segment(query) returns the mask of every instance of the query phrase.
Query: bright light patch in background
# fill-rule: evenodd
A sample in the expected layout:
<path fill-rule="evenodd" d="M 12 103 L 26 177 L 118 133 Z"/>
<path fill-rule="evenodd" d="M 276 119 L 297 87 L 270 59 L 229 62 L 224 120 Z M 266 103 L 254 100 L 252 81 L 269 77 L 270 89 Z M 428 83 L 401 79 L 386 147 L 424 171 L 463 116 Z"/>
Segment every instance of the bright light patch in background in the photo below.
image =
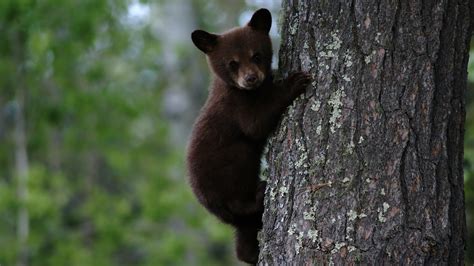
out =
<path fill-rule="evenodd" d="M 149 21 L 150 13 L 150 6 L 147 4 L 143 4 L 138 1 L 139 0 L 134 0 L 129 4 L 128 9 L 127 15 L 125 21 L 128 24 L 135 26 L 141 26 Z"/>
<path fill-rule="evenodd" d="M 239 25 L 242 26 L 243 26 L 249 22 L 252 16 L 255 11 L 253 10 L 245 11 L 240 15 L 239 20 Z M 272 26 L 270 30 L 270 35 L 273 39 L 274 38 L 279 36 L 279 32 L 277 28 L 276 18 L 274 17 L 277 15 L 273 14 L 272 15 Z"/>
<path fill-rule="evenodd" d="M 281 0 L 246 0 L 247 5 L 271 9 L 275 9 L 281 6 Z"/>
<path fill-rule="evenodd" d="M 281 6 L 281 0 L 246 0 L 247 5 L 257 8 L 265 8 L 269 9 L 272 13 L 272 26 L 270 31 L 270 35 L 273 39 L 274 38 L 279 36 L 279 32 L 277 28 L 277 22 L 276 24 L 277 15 L 279 15 L 275 12 L 278 11 L 280 6 Z M 240 26 L 244 26 L 251 18 L 252 14 L 256 11 L 256 9 L 252 9 L 244 12 L 240 15 L 239 20 L 239 24 Z"/>
<path fill-rule="evenodd" d="M 254 11 L 249 11 L 251 10 L 247 11 L 246 11 L 241 14 L 239 18 L 239 24 L 240 26 L 244 26 L 251 18 L 252 15 Z"/>

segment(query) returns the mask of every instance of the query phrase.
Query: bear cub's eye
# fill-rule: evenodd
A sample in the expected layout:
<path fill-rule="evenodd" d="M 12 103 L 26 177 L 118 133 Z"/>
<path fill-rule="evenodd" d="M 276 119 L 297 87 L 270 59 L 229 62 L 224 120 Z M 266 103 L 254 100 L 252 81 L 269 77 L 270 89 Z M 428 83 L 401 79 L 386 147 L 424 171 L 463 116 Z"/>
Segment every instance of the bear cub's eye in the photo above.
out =
<path fill-rule="evenodd" d="M 230 69 L 234 70 L 234 71 L 238 69 L 239 65 L 239 63 L 237 61 L 233 60 L 229 62 L 229 65 Z"/>
<path fill-rule="evenodd" d="M 260 53 L 257 53 L 253 55 L 251 59 L 252 61 L 253 62 L 257 64 L 261 63 L 261 59 L 262 61 Z"/>

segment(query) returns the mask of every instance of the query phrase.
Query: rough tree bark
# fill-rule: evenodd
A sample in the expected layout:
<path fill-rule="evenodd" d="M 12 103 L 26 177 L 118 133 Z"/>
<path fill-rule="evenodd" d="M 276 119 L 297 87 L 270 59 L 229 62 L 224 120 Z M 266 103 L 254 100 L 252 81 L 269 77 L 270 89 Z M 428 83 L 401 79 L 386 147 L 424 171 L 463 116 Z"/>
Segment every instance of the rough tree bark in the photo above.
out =
<path fill-rule="evenodd" d="M 360 264 L 364 265 L 401 264 L 405 265 L 440 264 L 459 265 L 463 263 L 465 224 L 463 181 L 463 141 L 465 113 L 464 93 L 466 89 L 468 50 L 471 30 L 473 3 L 468 0 L 414 0 L 294 1 L 288 0 L 283 2 L 282 39 L 279 70 L 284 74 L 292 71 L 303 70 L 313 74 L 314 82 L 303 98 L 298 99 L 288 111 L 274 135 L 269 141 L 269 150 L 266 155 L 268 166 L 264 173 L 268 180 L 265 202 L 264 226 L 260 236 L 261 253 L 259 263 L 265 265 Z"/>

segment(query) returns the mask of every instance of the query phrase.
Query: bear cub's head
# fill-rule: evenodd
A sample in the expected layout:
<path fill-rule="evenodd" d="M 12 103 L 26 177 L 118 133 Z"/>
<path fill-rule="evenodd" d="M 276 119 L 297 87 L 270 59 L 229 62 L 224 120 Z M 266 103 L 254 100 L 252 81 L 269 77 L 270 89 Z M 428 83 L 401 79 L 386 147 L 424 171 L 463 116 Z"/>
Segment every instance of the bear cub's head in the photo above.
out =
<path fill-rule="evenodd" d="M 201 30 L 197 30 L 192 33 L 192 40 L 196 47 L 203 51 L 207 56 L 209 64 L 215 75 L 232 87 L 244 90 L 252 90 L 258 88 L 267 77 L 271 75 L 272 49 L 271 40 L 269 36 L 269 32 L 272 20 L 270 12 L 266 9 L 259 9 L 253 15 L 251 19 L 246 26 L 235 28 L 221 34 L 214 34 Z"/>

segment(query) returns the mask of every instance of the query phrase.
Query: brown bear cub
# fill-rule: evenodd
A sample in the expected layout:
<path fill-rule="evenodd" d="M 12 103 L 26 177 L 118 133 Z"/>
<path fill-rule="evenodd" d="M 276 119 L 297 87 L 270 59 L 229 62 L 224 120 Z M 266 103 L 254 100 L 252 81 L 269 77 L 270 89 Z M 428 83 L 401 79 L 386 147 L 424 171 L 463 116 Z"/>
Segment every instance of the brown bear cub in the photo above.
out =
<path fill-rule="evenodd" d="M 304 92 L 310 81 L 309 75 L 297 72 L 281 82 L 274 82 L 271 71 L 272 47 L 269 32 L 271 25 L 271 13 L 264 8 L 255 12 L 246 26 L 236 28 L 219 35 L 197 30 L 192 33 L 192 42 L 206 54 L 214 76 L 209 96 L 194 126 L 188 145 L 187 164 L 191 186 L 199 202 L 224 222 L 234 226 L 236 230 L 236 242 L 237 255 L 240 260 L 253 264 L 257 263 L 259 252 L 257 233 L 262 227 L 263 202 L 266 183 L 259 180 L 260 158 L 267 138 L 277 124 L 283 112 L 297 96 Z"/>

